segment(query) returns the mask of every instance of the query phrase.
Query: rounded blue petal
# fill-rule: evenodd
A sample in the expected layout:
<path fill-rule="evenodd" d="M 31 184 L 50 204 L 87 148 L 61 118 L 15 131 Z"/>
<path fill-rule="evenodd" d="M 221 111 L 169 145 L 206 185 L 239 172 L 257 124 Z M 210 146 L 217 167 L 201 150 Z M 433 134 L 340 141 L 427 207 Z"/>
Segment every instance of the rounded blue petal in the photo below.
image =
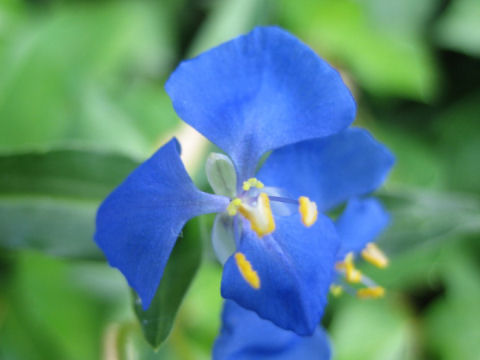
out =
<path fill-rule="evenodd" d="M 373 191 L 383 183 L 394 162 L 394 157 L 386 147 L 378 142 L 365 130 L 357 128 L 351 128 L 340 133 L 329 137 L 311 140 L 288 146 L 273 151 L 256 176 L 267 186 L 275 186 L 283 189 L 296 198 L 302 195 L 307 196 L 316 202 L 320 211 L 328 210 L 352 197 L 367 194 Z"/>
<path fill-rule="evenodd" d="M 97 214 L 95 240 L 104 253 L 110 265 L 119 269 L 126 278 L 129 284 L 139 294 L 144 309 L 148 308 L 155 294 L 168 259 L 180 232 L 185 223 L 191 218 L 201 214 L 224 211 L 229 199 L 200 192 L 194 185 L 181 162 L 176 139 L 173 139 L 162 147 L 149 159 L 132 172 L 127 179 L 110 194 L 101 205 Z"/>
<path fill-rule="evenodd" d="M 310 229 L 303 226 L 298 215 L 276 218 L 276 229 L 274 233 L 260 238 L 251 230 L 249 223 L 245 224 L 237 251 L 243 253 L 260 278 L 260 289 L 254 289 L 244 280 L 233 255 L 225 264 L 222 281 L 221 291 L 224 298 L 231 299 L 246 308 L 255 311 L 260 317 L 270 320 L 282 328 L 294 331 L 300 335 L 312 335 L 321 318 L 327 301 L 328 288 L 333 278 L 335 260 L 339 243 L 334 225 L 327 217 L 320 215 L 316 223 Z"/>
<path fill-rule="evenodd" d="M 225 301 L 222 317 L 222 327 L 213 349 L 213 360 L 249 360 L 253 359 L 276 360 L 327 360 L 331 358 L 330 342 L 323 328 L 317 327 L 313 335 L 308 337 L 302 337 L 290 331 L 275 326 L 272 322 L 262 319 L 254 312 L 246 310 L 232 301 Z"/>
<path fill-rule="evenodd" d="M 348 252 L 352 252 L 356 253 L 361 251 L 368 242 L 373 242 L 376 238 L 387 226 L 390 220 L 390 216 L 385 210 L 379 200 L 374 198 L 362 199 L 353 198 L 348 203 L 341 216 L 337 219 L 335 224 L 339 235 L 341 244 L 338 256 L 338 259 L 343 259 Z"/>
<path fill-rule="evenodd" d="M 276 27 L 258 27 L 248 34 L 241 36 L 210 50 L 191 60 L 181 63 L 167 82 L 166 87 L 178 115 L 230 155 L 236 165 L 240 180 L 253 175 L 258 161 L 266 151 L 303 140 L 331 135 L 345 128 L 354 120 L 356 108 L 354 100 L 338 72 L 318 56 L 308 47 L 286 31 Z"/>

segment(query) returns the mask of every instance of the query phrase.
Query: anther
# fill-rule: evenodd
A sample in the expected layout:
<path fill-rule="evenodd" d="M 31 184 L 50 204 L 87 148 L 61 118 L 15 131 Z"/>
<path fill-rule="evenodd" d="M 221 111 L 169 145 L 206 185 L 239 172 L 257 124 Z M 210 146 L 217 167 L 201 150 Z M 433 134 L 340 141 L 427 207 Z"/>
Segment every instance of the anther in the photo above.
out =
<path fill-rule="evenodd" d="M 377 287 L 371 287 L 360 289 L 357 292 L 357 297 L 361 299 L 373 299 L 382 298 L 385 294 L 385 290 L 384 288 L 380 286 L 375 286 Z"/>
<path fill-rule="evenodd" d="M 313 225 L 316 221 L 318 216 L 318 212 L 316 203 L 312 201 L 307 197 L 303 196 L 300 196 L 298 200 L 299 202 L 299 211 L 301 215 L 303 224 L 307 227 L 309 227 Z"/>
<path fill-rule="evenodd" d="M 344 261 L 336 264 L 336 268 L 339 270 L 344 270 L 345 272 L 345 277 L 348 283 L 357 283 L 361 282 L 362 278 L 362 275 L 361 271 L 355 268 L 354 263 L 353 253 L 349 252 L 346 256 Z"/>
<path fill-rule="evenodd" d="M 365 248 L 361 253 L 363 258 L 370 263 L 379 268 L 386 268 L 388 265 L 389 261 L 386 255 L 373 243 L 368 243 Z"/>
<path fill-rule="evenodd" d="M 240 252 L 236 252 L 234 256 L 236 263 L 241 275 L 250 286 L 254 289 L 258 290 L 261 286 L 260 279 L 257 273 L 253 268 L 250 262 L 246 258 L 244 254 Z"/>
<path fill-rule="evenodd" d="M 242 202 L 240 198 L 236 198 L 232 200 L 227 207 L 227 213 L 231 216 L 233 216 L 237 214 L 239 208 L 242 204 Z"/>
<path fill-rule="evenodd" d="M 239 206 L 238 211 L 250 222 L 252 230 L 256 232 L 259 237 L 262 237 L 273 232 L 275 229 L 275 224 L 272 212 L 268 195 L 265 193 L 260 193 L 257 199 L 255 206 L 251 206 L 247 204 L 243 203 Z"/>
<path fill-rule="evenodd" d="M 262 182 L 255 178 L 251 178 L 246 181 L 243 182 L 243 190 L 246 191 L 250 190 L 252 187 L 260 189 L 264 187 L 264 185 Z"/>

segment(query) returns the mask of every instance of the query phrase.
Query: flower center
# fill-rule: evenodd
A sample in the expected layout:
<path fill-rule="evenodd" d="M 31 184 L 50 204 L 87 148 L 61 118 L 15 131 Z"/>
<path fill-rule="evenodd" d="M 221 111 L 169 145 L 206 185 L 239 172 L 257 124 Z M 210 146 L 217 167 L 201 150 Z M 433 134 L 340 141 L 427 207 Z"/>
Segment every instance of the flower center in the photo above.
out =
<path fill-rule="evenodd" d="M 270 201 L 298 205 L 298 210 L 301 216 L 302 223 L 307 227 L 311 226 L 316 222 L 318 215 L 317 207 L 315 202 L 311 201 L 308 197 L 302 196 L 297 200 L 271 195 L 269 196 L 262 182 L 255 178 L 251 178 L 243 183 L 243 193 L 231 201 L 227 208 L 227 212 L 230 216 L 234 216 L 239 213 L 250 222 L 252 230 L 254 230 L 260 238 L 271 233 L 275 230 L 275 223 Z"/>

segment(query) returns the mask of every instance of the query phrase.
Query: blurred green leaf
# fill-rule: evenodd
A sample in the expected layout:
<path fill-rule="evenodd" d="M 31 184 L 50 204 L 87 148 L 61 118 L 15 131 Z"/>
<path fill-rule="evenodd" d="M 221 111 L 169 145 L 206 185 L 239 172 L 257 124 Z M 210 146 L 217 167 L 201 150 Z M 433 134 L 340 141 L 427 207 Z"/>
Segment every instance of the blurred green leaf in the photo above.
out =
<path fill-rule="evenodd" d="M 395 20 L 399 13 L 392 4 L 396 2 L 383 2 L 383 8 L 369 6 L 369 2 L 348 0 L 303 0 L 293 2 L 286 0 L 281 2 L 281 19 L 293 32 L 304 40 L 324 57 L 335 63 L 344 64 L 353 73 L 360 84 L 379 97 L 391 95 L 427 101 L 435 96 L 437 79 L 438 74 L 436 64 L 420 30 L 414 31 L 407 21 L 399 22 Z M 416 17 L 418 5 L 409 8 L 401 7 L 407 13 L 404 17 Z M 380 14 L 372 13 L 372 9 L 379 10 Z M 396 23 L 395 28 L 390 24 Z"/>
<path fill-rule="evenodd" d="M 201 258 L 201 242 L 197 235 L 200 219 L 196 218 L 189 221 L 185 227 L 173 250 L 154 298 L 149 308 L 145 312 L 142 308 L 141 301 L 139 297 L 134 293 L 134 309 L 140 323 L 146 339 L 154 348 L 158 348 L 165 340 L 168 336 L 172 328 L 178 309 L 189 286 L 200 264 Z"/>
<path fill-rule="evenodd" d="M 371 20 L 383 27 L 389 32 L 395 32 L 401 34 L 409 33 L 413 36 L 419 36 L 425 29 L 436 8 L 440 5 L 441 0 L 424 0 L 420 2 L 416 0 L 388 1 L 378 0 L 364 0 L 363 3 Z"/>
<path fill-rule="evenodd" d="M 181 312 L 182 324 L 184 330 L 192 341 L 197 344 L 207 358 L 211 351 L 215 339 L 220 329 L 221 321 L 221 312 L 223 304 L 223 299 L 220 294 L 220 288 L 222 273 L 222 268 L 217 261 L 204 261 L 193 283 Z"/>
<path fill-rule="evenodd" d="M 449 3 L 449 6 L 444 14 L 439 20 L 436 25 L 436 38 L 439 44 L 450 49 L 456 50 L 474 56 L 480 56 L 480 2 L 477 0 L 456 0 Z"/>
<path fill-rule="evenodd" d="M 381 193 L 380 197 L 386 206 L 392 217 L 392 223 L 386 232 L 380 236 L 379 242 L 386 251 L 392 255 L 410 251 L 416 251 L 419 247 L 437 246 L 446 239 L 452 239 L 467 235 L 480 233 L 480 201 L 470 196 L 437 192 L 425 189 L 405 189 L 401 191 L 386 191 Z"/>
<path fill-rule="evenodd" d="M 425 138 L 414 133 L 406 131 L 397 125 L 393 125 L 387 126 L 380 123 L 376 123 L 372 130 L 376 138 L 387 146 L 393 153 L 395 157 L 395 163 L 391 173 L 388 179 L 388 184 L 399 184 L 400 186 L 423 187 L 443 189 L 444 187 L 446 174 L 445 164 L 442 157 L 425 141 Z"/>
<path fill-rule="evenodd" d="M 163 130 L 176 125 L 177 120 L 162 88 L 162 84 L 174 58 L 174 48 L 171 42 L 172 23 L 159 2 L 104 2 L 97 4 L 80 3 L 57 7 L 33 18 L 25 16 L 25 23 L 9 34 L 0 52 L 0 150 L 46 148 L 73 143 L 138 155 L 144 155 L 151 150 Z"/>
<path fill-rule="evenodd" d="M 272 6 L 271 0 L 224 0 L 213 2 L 213 7 L 207 19 L 198 32 L 189 50 L 189 56 L 195 56 L 208 49 L 219 44 L 249 31 L 255 26 L 268 21 L 268 17 Z"/>
<path fill-rule="evenodd" d="M 98 359 L 100 354 L 101 333 L 106 319 L 107 309 L 99 307 L 89 296 L 89 294 L 78 290 L 75 283 L 69 276 L 69 265 L 59 260 L 46 257 L 37 253 L 22 252 L 19 256 L 11 288 L 6 299 L 8 308 L 4 327 L 0 327 L 0 354 L 2 358 L 15 359 L 69 359 L 73 360 Z"/>
<path fill-rule="evenodd" d="M 93 241 L 95 214 L 100 201 L 139 164 L 135 161 L 120 155 L 76 150 L 56 150 L 42 153 L 13 154 L 0 156 L 0 246 L 12 249 L 34 249 L 58 256 L 100 258 L 100 253 Z"/>
<path fill-rule="evenodd" d="M 473 360 L 477 359 L 480 352 L 480 329 L 478 321 L 480 317 L 480 280 L 478 262 L 469 254 L 464 251 L 449 251 L 448 261 L 444 265 L 443 273 L 446 284 L 446 295 L 435 302 L 428 310 L 426 316 L 427 341 L 431 352 L 436 358 L 444 360 L 454 360 L 458 359 Z"/>
<path fill-rule="evenodd" d="M 364 360 L 404 360 L 415 359 L 415 339 L 412 322 L 410 320 L 410 315 L 397 303 L 390 304 L 387 300 L 362 301 L 352 298 L 345 302 L 344 306 L 336 313 L 330 328 L 330 332 L 333 342 L 334 359 L 339 360 L 347 359 Z"/>
<path fill-rule="evenodd" d="M 455 190 L 474 192 L 480 195 L 480 163 L 479 159 L 480 149 L 480 113 L 480 93 L 475 93 L 471 95 L 463 98 L 442 112 L 435 124 L 435 129 L 440 140 L 437 146 L 443 161 L 448 167 L 450 171 L 446 174 L 449 186 Z"/>

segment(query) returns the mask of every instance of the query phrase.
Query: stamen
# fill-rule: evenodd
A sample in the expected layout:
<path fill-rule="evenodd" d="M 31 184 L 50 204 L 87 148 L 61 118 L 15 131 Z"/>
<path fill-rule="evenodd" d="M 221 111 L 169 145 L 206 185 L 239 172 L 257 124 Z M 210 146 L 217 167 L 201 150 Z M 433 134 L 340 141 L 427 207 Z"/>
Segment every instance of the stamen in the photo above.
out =
<path fill-rule="evenodd" d="M 360 289 L 357 292 L 357 297 L 361 299 L 373 299 L 382 298 L 385 294 L 385 290 L 384 288 L 380 286 L 375 286 L 377 287 L 371 287 Z"/>
<path fill-rule="evenodd" d="M 233 216 L 237 214 L 239 208 L 242 204 L 242 202 L 240 198 L 236 198 L 232 200 L 227 207 L 227 213 L 231 216 Z"/>
<path fill-rule="evenodd" d="M 344 270 L 345 272 L 345 277 L 348 283 L 357 283 L 361 282 L 362 278 L 362 274 L 360 270 L 356 269 L 354 265 L 354 260 L 353 253 L 351 252 L 346 255 L 346 256 L 344 261 L 342 262 L 337 263 L 336 266 L 337 270 Z"/>
<path fill-rule="evenodd" d="M 270 200 L 272 201 L 279 202 L 283 203 L 292 204 L 298 205 L 298 200 L 288 198 L 277 196 L 269 195 Z"/>
<path fill-rule="evenodd" d="M 343 293 L 343 287 L 341 285 L 333 284 L 330 287 L 330 291 L 334 297 L 338 297 L 342 295 Z"/>
<path fill-rule="evenodd" d="M 305 226 L 308 227 L 312 226 L 316 221 L 318 216 L 318 212 L 316 203 L 312 201 L 307 197 L 303 196 L 302 196 L 298 198 L 299 204 L 299 211 L 302 217 L 302 221 Z"/>
<path fill-rule="evenodd" d="M 243 190 L 246 191 L 250 190 L 252 187 L 259 188 L 259 189 L 264 187 L 264 185 L 262 182 L 255 178 L 251 178 L 246 181 L 243 182 Z"/>
<path fill-rule="evenodd" d="M 262 193 L 258 196 L 256 206 L 254 207 L 247 204 L 243 203 L 239 206 L 238 210 L 244 217 L 250 221 L 251 227 L 257 234 L 260 237 L 262 237 L 273 232 L 275 229 L 275 224 L 272 212 L 268 195 L 266 193 Z"/>
<path fill-rule="evenodd" d="M 257 273 L 253 268 L 250 262 L 246 258 L 244 254 L 240 252 L 236 252 L 234 256 L 236 261 L 237 266 L 242 276 L 249 285 L 256 290 L 260 288 L 261 282 L 260 284 L 260 279 Z"/>
<path fill-rule="evenodd" d="M 365 248 L 361 253 L 363 258 L 370 263 L 379 268 L 386 268 L 388 265 L 389 261 L 386 255 L 373 243 L 368 243 Z"/>

